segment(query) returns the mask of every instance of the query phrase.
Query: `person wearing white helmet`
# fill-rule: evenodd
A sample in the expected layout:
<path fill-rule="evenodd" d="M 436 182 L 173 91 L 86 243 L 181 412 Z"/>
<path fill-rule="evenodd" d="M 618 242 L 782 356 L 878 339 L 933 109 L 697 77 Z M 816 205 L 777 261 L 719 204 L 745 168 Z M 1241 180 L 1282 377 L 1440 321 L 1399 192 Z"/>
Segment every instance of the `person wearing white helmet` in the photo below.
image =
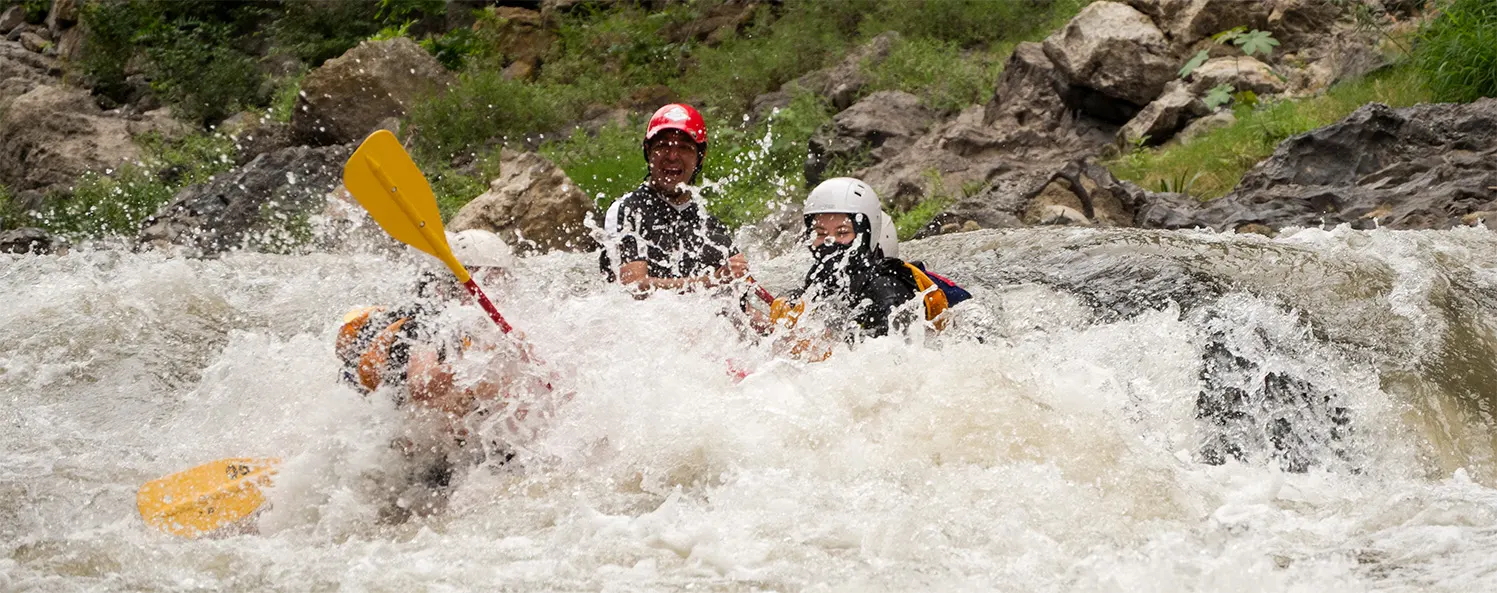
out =
<path fill-rule="evenodd" d="M 396 444 L 410 462 L 408 479 L 415 489 L 401 495 L 402 500 L 425 500 L 414 508 L 409 505 L 386 508 L 386 518 L 399 521 L 411 513 L 434 512 L 458 470 L 497 454 L 500 462 L 508 459 L 509 452 L 474 443 L 468 432 L 487 402 L 498 400 L 524 388 L 523 356 L 514 340 L 507 340 L 487 318 L 473 306 L 473 299 L 448 271 L 422 271 L 414 300 L 400 305 L 357 308 L 347 314 L 339 331 L 335 351 L 343 363 L 342 379 L 365 396 L 377 395 L 391 399 L 397 407 L 406 411 L 417 430 L 409 430 Z M 498 236 L 487 230 L 471 229 L 446 235 L 454 256 L 480 284 L 493 284 L 507 276 L 515 261 L 512 249 Z"/>
<path fill-rule="evenodd" d="M 902 330 L 918 318 L 916 308 L 904 306 L 919 297 L 924 303 L 925 319 L 940 327 L 947 304 L 943 287 L 918 266 L 909 264 L 898 258 L 898 242 L 893 221 L 882 209 L 876 192 L 861 180 L 843 177 L 826 180 L 813 189 L 805 203 L 803 214 L 813 262 L 801 289 L 777 300 L 772 307 L 771 316 L 778 326 L 793 328 L 800 315 L 810 308 L 819 310 L 818 317 L 834 332 L 845 340 L 853 340 L 860 336 L 875 337 Z M 823 349 L 812 357 L 823 357 L 830 352 Z"/>

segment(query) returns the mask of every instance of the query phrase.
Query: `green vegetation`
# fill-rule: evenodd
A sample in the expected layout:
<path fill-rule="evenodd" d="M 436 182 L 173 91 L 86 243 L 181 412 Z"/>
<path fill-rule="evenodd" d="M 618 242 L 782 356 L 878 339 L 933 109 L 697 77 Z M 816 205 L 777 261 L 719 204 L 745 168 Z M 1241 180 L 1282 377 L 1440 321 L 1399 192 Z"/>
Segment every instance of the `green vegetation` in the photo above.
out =
<path fill-rule="evenodd" d="M 1205 199 L 1219 197 L 1231 191 L 1248 169 L 1271 154 L 1279 142 L 1291 136 L 1334 123 L 1368 102 L 1381 102 L 1397 108 L 1430 101 L 1432 96 L 1424 83 L 1423 72 L 1408 64 L 1358 80 L 1337 85 L 1321 96 L 1302 100 L 1291 100 L 1239 105 L 1235 110 L 1237 121 L 1234 125 L 1209 132 L 1185 144 L 1168 145 L 1157 149 L 1134 149 L 1106 163 L 1115 175 L 1155 191 L 1177 191 Z"/>
<path fill-rule="evenodd" d="M 221 136 L 195 135 L 171 142 L 157 137 L 148 137 L 142 142 L 147 165 L 126 164 L 115 171 L 86 173 L 69 193 L 48 195 L 47 202 L 51 206 L 27 219 L 13 218 L 8 226 L 35 226 L 72 238 L 84 238 L 135 234 L 144 220 L 172 198 L 178 190 L 190 184 L 203 182 L 216 173 L 226 170 L 232 165 L 233 141 Z"/>
<path fill-rule="evenodd" d="M 1444 6 L 1440 15 L 1421 33 L 1413 59 L 1420 69 L 1428 75 L 1430 88 L 1435 100 L 1451 102 L 1469 102 L 1481 97 L 1497 97 L 1497 0 L 1453 0 Z"/>

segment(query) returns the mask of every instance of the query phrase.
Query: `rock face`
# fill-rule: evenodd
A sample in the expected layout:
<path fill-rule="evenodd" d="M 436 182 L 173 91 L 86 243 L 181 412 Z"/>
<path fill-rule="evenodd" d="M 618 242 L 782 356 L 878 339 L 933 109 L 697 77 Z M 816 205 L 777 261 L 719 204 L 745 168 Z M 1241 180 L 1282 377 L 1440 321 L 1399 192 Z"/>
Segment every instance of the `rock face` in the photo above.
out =
<path fill-rule="evenodd" d="M 0 253 L 23 254 L 31 253 L 40 254 L 48 254 L 67 248 L 67 241 L 54 236 L 39 228 L 25 227 L 0 232 Z"/>
<path fill-rule="evenodd" d="M 1239 55 L 1233 57 L 1215 58 L 1205 62 L 1189 75 L 1190 89 L 1195 95 L 1200 96 L 1210 89 L 1223 84 L 1231 85 L 1236 91 L 1251 91 L 1260 95 L 1283 92 L 1286 87 L 1285 82 L 1275 75 L 1272 69 L 1266 64 L 1252 57 Z"/>
<path fill-rule="evenodd" d="M 594 204 L 559 168 L 538 154 L 505 150 L 501 154 L 501 175 L 490 183 L 490 189 L 467 204 L 452 219 L 448 227 L 454 231 L 476 228 L 493 231 L 522 253 L 555 250 L 582 251 L 594 249 L 594 244 L 585 227 L 585 219 L 594 209 Z"/>
<path fill-rule="evenodd" d="M 805 175 L 808 185 L 818 184 L 827 165 L 835 161 L 849 162 L 864 161 L 868 164 L 877 164 L 895 156 L 908 147 L 934 123 L 935 115 L 922 105 L 918 97 L 901 91 L 884 91 L 869 95 L 851 107 L 836 115 L 830 125 L 818 131 L 809 141 Z"/>
<path fill-rule="evenodd" d="M 43 84 L 57 84 L 63 70 L 56 60 L 27 50 L 20 44 L 16 42 L 0 40 L 0 112 L 4 111 L 11 101 L 20 96 Z"/>
<path fill-rule="evenodd" d="M 1127 5 L 1103 0 L 1089 5 L 1064 28 L 1047 38 L 1044 43 L 1045 54 L 1075 84 L 1093 89 L 1111 97 L 1125 100 L 1140 106 L 1145 105 L 1161 94 L 1166 83 L 1175 78 L 1180 59 L 1171 52 L 1169 41 L 1149 17 Z"/>
<path fill-rule="evenodd" d="M 1231 194 L 1207 204 L 1197 216 L 1200 225 L 1232 230 L 1255 223 L 1272 227 L 1351 224 L 1357 228 L 1440 229 L 1471 223 L 1478 218 L 1497 217 L 1497 99 L 1487 98 L 1467 105 L 1442 104 L 1393 109 L 1381 104 L 1367 104 L 1339 123 L 1288 139 L 1279 146 L 1273 156 L 1253 168 Z"/>
<path fill-rule="evenodd" d="M 293 133 L 298 140 L 319 146 L 359 141 L 386 118 L 404 116 L 408 107 L 424 94 L 438 92 L 451 82 L 451 76 L 435 58 L 406 37 L 383 41 L 366 41 L 338 58 L 332 59 L 306 76 L 292 118 Z"/>
<path fill-rule="evenodd" d="M 245 166 L 217 176 L 210 182 L 185 188 L 145 222 L 138 238 L 141 243 L 160 246 L 171 245 L 186 246 L 194 255 L 209 256 L 246 246 L 278 249 L 293 243 L 290 238 L 276 235 L 274 230 L 289 227 L 286 221 L 322 210 L 326 197 L 340 182 L 343 164 L 352 153 L 351 146 L 292 147 L 261 155 Z"/>
<path fill-rule="evenodd" d="M 58 86 L 40 85 L 11 101 L 0 119 L 0 182 L 15 190 L 41 189 L 68 186 L 86 171 L 101 171 L 139 160 L 140 153 L 131 136 L 158 129 L 164 123 L 151 120 L 134 121 L 105 115 L 85 92 Z"/>

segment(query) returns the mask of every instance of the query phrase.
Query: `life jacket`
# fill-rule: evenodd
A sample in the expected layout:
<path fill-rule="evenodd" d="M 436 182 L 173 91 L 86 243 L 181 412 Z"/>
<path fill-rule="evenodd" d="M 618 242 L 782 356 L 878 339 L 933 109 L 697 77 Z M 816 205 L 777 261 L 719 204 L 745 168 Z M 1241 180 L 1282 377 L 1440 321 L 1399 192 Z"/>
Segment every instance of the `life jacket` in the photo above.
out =
<path fill-rule="evenodd" d="M 972 295 L 949 279 L 934 272 L 929 271 L 921 261 L 914 261 L 906 263 L 917 268 L 922 272 L 945 294 L 948 306 L 954 306 L 966 300 L 970 299 Z"/>
<path fill-rule="evenodd" d="M 940 287 L 922 268 L 906 261 L 905 266 L 911 272 L 924 304 L 926 320 L 931 323 L 939 330 L 944 329 L 945 319 L 942 315 L 949 306 L 946 294 Z"/>
<path fill-rule="evenodd" d="M 414 326 L 411 315 L 388 311 L 387 307 L 372 306 L 353 309 L 344 315 L 344 324 L 340 327 L 334 351 L 343 363 L 342 378 L 368 395 L 389 380 L 403 381 L 408 354 L 406 345 L 401 343 L 401 337 L 411 337 Z"/>

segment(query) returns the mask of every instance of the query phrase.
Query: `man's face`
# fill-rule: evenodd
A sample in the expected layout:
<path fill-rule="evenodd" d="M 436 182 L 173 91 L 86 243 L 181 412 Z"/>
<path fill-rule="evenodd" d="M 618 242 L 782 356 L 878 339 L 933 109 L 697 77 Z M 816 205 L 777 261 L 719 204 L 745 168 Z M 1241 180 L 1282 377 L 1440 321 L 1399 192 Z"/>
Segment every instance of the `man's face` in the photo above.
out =
<path fill-rule="evenodd" d="M 850 244 L 856 237 L 856 232 L 850 215 L 841 213 L 821 213 L 814 216 L 811 231 L 812 247 L 834 243 L 845 245 Z"/>
<path fill-rule="evenodd" d="M 677 130 L 666 130 L 654 137 L 650 143 L 647 153 L 649 168 L 649 180 L 656 189 L 669 193 L 677 192 L 681 184 L 689 183 L 698 165 L 697 146 L 686 133 Z"/>

